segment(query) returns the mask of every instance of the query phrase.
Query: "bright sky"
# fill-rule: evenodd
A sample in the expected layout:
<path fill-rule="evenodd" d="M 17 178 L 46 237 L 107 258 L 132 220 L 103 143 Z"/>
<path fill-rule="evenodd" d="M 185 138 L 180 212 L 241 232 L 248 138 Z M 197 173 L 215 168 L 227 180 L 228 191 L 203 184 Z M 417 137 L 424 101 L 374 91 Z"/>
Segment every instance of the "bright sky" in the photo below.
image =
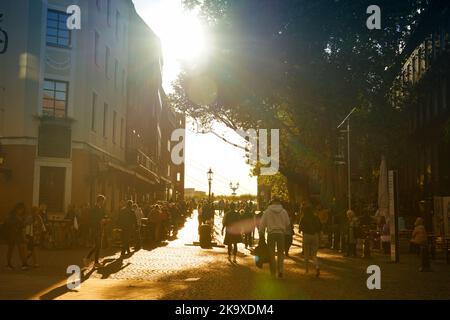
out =
<path fill-rule="evenodd" d="M 171 90 L 171 82 L 175 80 L 180 70 L 180 59 L 192 63 L 198 63 L 208 58 L 208 34 L 202 26 L 195 13 L 184 11 L 180 0 L 133 0 L 137 11 L 152 29 L 160 38 L 162 43 L 164 59 L 163 81 L 164 88 L 169 94 Z M 207 177 L 206 173 L 211 167 L 214 173 L 212 187 L 212 192 L 216 194 L 231 194 L 230 181 L 235 185 L 238 181 L 241 187 L 237 190 L 238 194 L 250 193 L 257 194 L 257 183 L 255 177 L 250 177 L 250 166 L 245 163 L 245 151 L 229 144 L 212 134 L 196 134 L 187 129 L 186 140 L 186 168 L 185 187 L 203 191 L 208 191 Z M 215 132 L 236 144 L 244 146 L 244 140 L 233 131 L 222 125 L 217 124 L 213 128 Z"/>

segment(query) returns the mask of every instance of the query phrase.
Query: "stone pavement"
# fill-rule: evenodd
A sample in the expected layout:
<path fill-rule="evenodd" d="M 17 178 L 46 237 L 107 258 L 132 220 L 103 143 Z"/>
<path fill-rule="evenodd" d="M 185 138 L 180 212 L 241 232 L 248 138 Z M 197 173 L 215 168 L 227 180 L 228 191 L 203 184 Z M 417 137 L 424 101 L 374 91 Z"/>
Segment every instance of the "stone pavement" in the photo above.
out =
<path fill-rule="evenodd" d="M 41 268 L 27 271 L 8 271 L 0 268 L 0 299 L 157 299 L 195 300 L 200 299 L 394 299 L 450 299 L 450 267 L 441 260 L 433 261 L 433 272 L 425 273 L 418 272 L 418 258 L 410 255 L 402 255 L 400 264 L 389 263 L 387 257 L 376 255 L 370 260 L 364 260 L 360 258 L 345 258 L 330 250 L 321 250 L 319 255 L 322 266 L 322 274 L 320 278 L 304 274 L 303 262 L 300 256 L 301 239 L 296 236 L 291 252 L 291 257 L 286 259 L 285 278 L 276 280 L 270 278 L 267 264 L 262 270 L 257 268 L 250 252 L 240 245 L 237 265 L 228 261 L 225 248 L 202 249 L 191 244 L 198 239 L 196 217 L 192 217 L 178 235 L 178 239 L 158 248 L 146 248 L 135 253 L 123 260 L 117 259 L 119 255 L 114 248 L 105 251 L 103 261 L 104 267 L 97 270 L 89 269 L 84 271 L 83 281 L 79 290 L 75 291 L 68 290 L 66 284 L 67 279 L 66 268 L 72 264 L 80 265 L 86 250 L 41 251 Z M 366 284 L 367 277 L 366 268 L 373 263 L 381 267 L 381 290 L 368 290 Z M 216 217 L 216 233 L 220 230 L 220 217 Z M 0 254 L 4 257 L 4 247 L 1 247 Z"/>

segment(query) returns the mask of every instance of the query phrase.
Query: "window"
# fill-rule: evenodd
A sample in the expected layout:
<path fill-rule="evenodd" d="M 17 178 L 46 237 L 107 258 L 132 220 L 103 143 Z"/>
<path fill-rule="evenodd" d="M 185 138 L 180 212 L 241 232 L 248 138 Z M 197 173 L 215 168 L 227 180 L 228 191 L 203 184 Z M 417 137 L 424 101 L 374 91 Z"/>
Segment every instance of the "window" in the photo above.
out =
<path fill-rule="evenodd" d="M 180 182 L 181 180 L 181 173 L 178 172 L 177 175 L 177 182 Z"/>
<path fill-rule="evenodd" d="M 63 118 L 67 116 L 67 99 L 68 83 L 54 80 L 45 79 L 44 82 L 43 110 L 43 115 L 52 117 Z"/>
<path fill-rule="evenodd" d="M 96 65 L 99 65 L 99 39 L 100 37 L 98 33 L 96 32 L 95 31 L 94 50 L 95 50 L 94 54 L 94 58 Z"/>
<path fill-rule="evenodd" d="M 169 153 L 171 150 L 170 146 L 171 147 L 170 141 L 169 139 L 167 142 L 167 146 Z"/>
<path fill-rule="evenodd" d="M 54 10 L 48 10 L 47 16 L 47 20 L 46 41 L 47 45 L 69 48 L 71 44 L 71 31 L 67 27 L 67 20 L 69 15 L 63 12 L 58 11 Z"/>
<path fill-rule="evenodd" d="M 123 148 L 123 144 L 124 130 L 124 119 L 122 118 L 121 117 L 120 133 L 120 147 Z"/>
<path fill-rule="evenodd" d="M 107 0 L 107 20 L 108 26 L 111 26 L 111 0 Z"/>
<path fill-rule="evenodd" d="M 171 168 L 169 164 L 167 168 L 167 170 L 168 168 L 167 173 L 168 178 L 171 174 Z"/>
<path fill-rule="evenodd" d="M 106 78 L 109 78 L 109 63 L 110 55 L 110 51 L 109 47 L 106 47 L 105 65 L 105 74 Z"/>
<path fill-rule="evenodd" d="M 112 138 L 114 145 L 116 142 L 116 127 L 117 113 L 115 110 L 113 113 L 113 134 Z"/>
<path fill-rule="evenodd" d="M 96 130 L 96 110 L 97 96 L 94 92 L 93 94 L 92 103 L 91 120 L 91 130 L 95 132 Z"/>
<path fill-rule="evenodd" d="M 120 16 L 120 12 L 118 11 L 116 11 L 116 18 L 115 33 L 116 39 L 119 39 L 119 26 Z"/>
<path fill-rule="evenodd" d="M 115 61 L 114 81 L 114 85 L 115 89 L 117 89 L 118 81 L 118 71 L 119 67 L 118 63 L 119 65 L 117 58 Z"/>
<path fill-rule="evenodd" d="M 107 127 L 108 111 L 108 104 L 105 103 L 104 106 L 103 123 L 103 137 L 107 138 Z"/>

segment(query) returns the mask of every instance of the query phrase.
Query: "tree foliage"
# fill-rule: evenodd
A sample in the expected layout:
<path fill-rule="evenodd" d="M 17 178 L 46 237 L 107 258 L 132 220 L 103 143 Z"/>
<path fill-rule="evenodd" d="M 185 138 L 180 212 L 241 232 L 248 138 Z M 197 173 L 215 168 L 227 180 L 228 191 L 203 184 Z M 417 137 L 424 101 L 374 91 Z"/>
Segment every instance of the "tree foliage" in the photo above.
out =
<path fill-rule="evenodd" d="M 281 172 L 289 179 L 297 179 L 311 172 L 318 172 L 319 183 L 327 183 L 328 172 L 334 168 L 334 161 L 339 133 L 336 127 L 354 106 L 359 110 L 352 119 L 354 152 L 357 156 L 357 173 L 369 183 L 374 183 L 374 168 L 378 165 L 381 154 L 394 154 L 399 149 L 391 142 L 401 140 L 403 130 L 398 125 L 401 114 L 389 104 L 388 94 L 397 73 L 403 47 L 420 14 L 420 8 L 426 5 L 426 1 L 414 0 L 393 1 L 389 0 L 378 0 L 382 15 L 382 30 L 370 30 L 366 27 L 367 9 L 372 1 L 338 0 L 184 0 L 186 8 L 199 8 L 210 32 L 212 41 L 210 59 L 196 68 L 186 68 L 175 84 L 175 93 L 170 97 L 177 108 L 207 126 L 213 120 L 221 121 L 231 128 L 277 128 L 281 130 Z"/>

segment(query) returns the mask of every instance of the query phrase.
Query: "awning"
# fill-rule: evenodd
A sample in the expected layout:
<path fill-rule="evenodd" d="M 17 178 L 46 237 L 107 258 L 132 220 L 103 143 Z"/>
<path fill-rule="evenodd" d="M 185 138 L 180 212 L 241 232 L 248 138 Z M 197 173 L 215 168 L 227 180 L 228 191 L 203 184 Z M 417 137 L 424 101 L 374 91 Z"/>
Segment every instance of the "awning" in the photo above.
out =
<path fill-rule="evenodd" d="M 107 163 L 108 167 L 115 169 L 134 177 L 139 179 L 145 182 L 153 185 L 157 184 L 157 181 L 152 181 L 141 175 L 132 170 L 130 170 L 122 166 L 109 162 Z"/>
<path fill-rule="evenodd" d="M 167 184 L 172 184 L 172 181 L 162 176 L 160 177 L 161 181 L 161 182 L 165 182 Z"/>

